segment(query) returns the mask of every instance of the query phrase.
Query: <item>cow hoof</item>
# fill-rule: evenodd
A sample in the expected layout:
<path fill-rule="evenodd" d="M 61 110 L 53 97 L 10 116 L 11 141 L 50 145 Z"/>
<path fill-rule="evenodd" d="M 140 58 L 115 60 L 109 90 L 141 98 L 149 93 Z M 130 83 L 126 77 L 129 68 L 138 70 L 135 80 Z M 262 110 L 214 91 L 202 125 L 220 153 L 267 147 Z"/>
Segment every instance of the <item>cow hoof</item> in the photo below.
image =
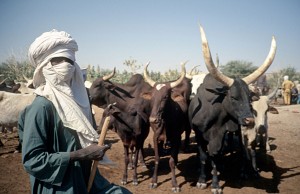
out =
<path fill-rule="evenodd" d="M 149 186 L 150 189 L 154 189 L 157 188 L 157 183 L 150 183 Z"/>
<path fill-rule="evenodd" d="M 213 192 L 211 193 L 216 194 L 222 194 L 223 192 L 221 188 L 214 188 L 210 190 Z"/>
<path fill-rule="evenodd" d="M 200 183 L 198 182 L 196 186 L 198 187 L 196 188 L 205 189 L 207 188 L 207 184 L 205 183 Z"/>
<path fill-rule="evenodd" d="M 127 183 L 127 181 L 126 180 L 122 180 L 121 183 L 122 185 L 126 185 Z"/>
<path fill-rule="evenodd" d="M 133 170 L 133 165 L 129 164 L 127 167 L 128 170 Z"/>
<path fill-rule="evenodd" d="M 138 180 L 137 182 L 136 180 L 131 183 L 135 186 L 139 185 L 138 184 Z"/>
<path fill-rule="evenodd" d="M 171 189 L 173 193 L 176 193 L 181 192 L 181 188 L 179 187 L 172 187 L 172 189 Z"/>

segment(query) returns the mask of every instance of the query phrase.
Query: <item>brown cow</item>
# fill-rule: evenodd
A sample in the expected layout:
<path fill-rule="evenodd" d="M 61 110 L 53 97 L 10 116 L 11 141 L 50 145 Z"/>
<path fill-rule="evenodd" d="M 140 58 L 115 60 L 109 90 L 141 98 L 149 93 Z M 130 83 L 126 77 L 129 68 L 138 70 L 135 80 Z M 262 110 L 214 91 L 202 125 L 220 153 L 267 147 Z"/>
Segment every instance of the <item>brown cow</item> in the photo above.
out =
<path fill-rule="evenodd" d="M 90 87 L 89 91 L 91 103 L 101 108 L 105 108 L 110 104 L 116 103 L 116 105 L 112 106 L 104 112 L 104 116 L 111 116 L 110 129 L 114 129 L 118 134 L 123 142 L 125 155 L 125 166 L 122 180 L 122 184 L 127 184 L 127 167 L 130 163 L 134 169 L 133 180 L 133 184 L 138 185 L 137 174 L 137 159 L 139 158 L 143 166 L 145 166 L 145 164 L 141 148 L 142 148 L 144 141 L 148 135 L 149 131 L 148 112 L 150 101 L 140 97 L 143 92 L 151 90 L 150 85 L 146 83 L 140 74 L 133 75 L 129 81 L 124 84 L 114 83 L 109 80 L 114 76 L 115 70 L 109 75 L 95 80 Z M 129 147 L 131 151 L 131 157 L 128 151 Z"/>
<path fill-rule="evenodd" d="M 181 76 L 177 81 L 162 83 L 158 83 L 152 80 L 149 76 L 147 70 L 148 64 L 145 68 L 144 73 L 145 80 L 152 86 L 151 97 L 151 109 L 149 121 L 154 134 L 153 138 L 155 155 L 155 166 L 151 184 L 150 185 L 151 188 L 157 188 L 158 172 L 158 167 L 160 158 L 159 155 L 159 144 L 163 142 L 165 148 L 170 148 L 171 156 L 169 161 L 169 165 L 171 170 L 172 176 L 172 192 L 179 192 L 180 188 L 176 180 L 175 171 L 175 167 L 178 160 L 178 155 L 181 142 L 181 135 L 185 129 L 185 128 L 189 128 L 188 123 L 188 118 L 187 113 L 189 100 L 191 92 L 191 86 L 190 82 L 191 80 L 185 77 L 185 62 L 182 66 Z"/>

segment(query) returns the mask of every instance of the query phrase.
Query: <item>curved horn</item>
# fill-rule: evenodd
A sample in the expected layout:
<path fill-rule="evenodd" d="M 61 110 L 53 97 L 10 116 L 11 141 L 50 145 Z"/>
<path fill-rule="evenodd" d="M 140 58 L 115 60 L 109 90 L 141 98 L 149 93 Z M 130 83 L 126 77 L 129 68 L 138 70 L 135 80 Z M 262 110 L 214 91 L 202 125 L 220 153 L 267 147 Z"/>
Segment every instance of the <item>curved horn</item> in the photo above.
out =
<path fill-rule="evenodd" d="M 278 78 L 277 85 L 273 92 L 272 91 L 269 95 L 268 93 L 268 100 L 269 100 L 275 97 L 275 96 L 280 85 L 280 78 Z"/>
<path fill-rule="evenodd" d="M 175 81 L 170 83 L 170 87 L 173 88 L 180 84 L 183 80 L 185 77 L 186 73 L 185 64 L 188 62 L 186 61 L 187 62 L 181 63 L 181 69 L 182 67 L 181 74 L 180 78 Z"/>
<path fill-rule="evenodd" d="M 114 66 L 113 72 L 108 75 L 102 77 L 104 78 L 101 78 L 105 81 L 106 81 L 112 78 L 115 74 L 115 68 Z"/>
<path fill-rule="evenodd" d="M 271 99 L 274 97 L 275 97 L 276 93 L 277 93 L 278 87 L 276 87 L 274 91 L 267 96 L 269 101 Z"/>
<path fill-rule="evenodd" d="M 30 79 L 28 78 L 23 74 L 22 74 L 24 79 L 28 82 Z"/>
<path fill-rule="evenodd" d="M 211 73 L 214 78 L 224 84 L 230 87 L 233 83 L 234 81 L 233 79 L 226 76 L 219 71 L 214 64 L 213 60 L 212 59 L 209 47 L 204 30 L 203 30 L 202 26 L 200 26 L 200 30 L 202 43 L 202 50 L 206 66 L 209 72 L 210 73 Z"/>
<path fill-rule="evenodd" d="M 0 85 L 4 83 L 7 79 L 6 77 L 5 79 L 0 82 Z"/>
<path fill-rule="evenodd" d="M 269 67 L 272 63 L 275 57 L 276 51 L 276 41 L 274 35 L 272 38 L 271 47 L 268 55 L 264 62 L 259 68 L 249 75 L 245 77 L 242 79 L 247 85 L 253 82 L 259 78 Z"/>
<path fill-rule="evenodd" d="M 144 70 L 144 77 L 146 82 L 150 84 L 148 85 L 151 85 L 151 87 L 155 87 L 153 86 L 157 83 L 156 82 L 152 80 L 148 74 L 148 73 L 147 69 L 149 64 L 151 63 L 149 62 L 148 62 L 145 67 Z"/>
<path fill-rule="evenodd" d="M 197 68 L 195 67 L 199 67 L 201 65 L 196 65 L 198 66 L 195 66 L 191 69 L 189 73 L 186 73 L 186 78 L 191 79 L 192 79 L 192 75 L 193 71 Z"/>

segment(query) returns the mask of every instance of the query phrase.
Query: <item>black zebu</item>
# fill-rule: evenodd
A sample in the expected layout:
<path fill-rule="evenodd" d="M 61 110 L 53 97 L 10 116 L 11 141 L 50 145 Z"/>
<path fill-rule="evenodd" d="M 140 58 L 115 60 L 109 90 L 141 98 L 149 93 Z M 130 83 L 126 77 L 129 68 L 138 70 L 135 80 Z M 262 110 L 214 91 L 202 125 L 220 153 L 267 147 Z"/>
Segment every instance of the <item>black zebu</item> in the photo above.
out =
<path fill-rule="evenodd" d="M 240 131 L 239 125 L 254 125 L 254 120 L 251 108 L 250 93 L 247 85 L 254 81 L 266 71 L 273 61 L 276 51 L 276 43 L 274 37 L 273 37 L 270 51 L 264 63 L 254 72 L 248 76 L 242 79 L 232 79 L 222 74 L 215 66 L 211 57 L 209 48 L 203 28 L 200 25 L 200 30 L 202 42 L 202 48 L 205 61 L 207 68 L 210 73 L 204 80 L 203 84 L 199 88 L 195 97 L 193 98 L 189 107 L 189 118 L 192 128 L 195 132 L 197 141 L 200 159 L 200 175 L 198 180 L 197 187 L 204 189 L 207 186 L 206 181 L 205 164 L 208 157 L 211 159 L 212 169 L 212 193 L 222 193 L 221 187 L 219 186 L 218 173 L 217 169 L 219 160 L 218 161 L 219 152 L 223 145 L 224 135 L 226 131 Z"/>

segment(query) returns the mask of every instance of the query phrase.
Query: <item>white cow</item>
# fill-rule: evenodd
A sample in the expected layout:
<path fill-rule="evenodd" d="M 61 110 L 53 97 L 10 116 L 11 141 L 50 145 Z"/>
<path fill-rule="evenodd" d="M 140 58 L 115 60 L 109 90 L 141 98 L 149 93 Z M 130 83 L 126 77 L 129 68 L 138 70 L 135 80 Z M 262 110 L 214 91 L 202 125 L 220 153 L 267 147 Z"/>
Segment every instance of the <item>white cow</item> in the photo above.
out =
<path fill-rule="evenodd" d="M 202 84 L 205 77 L 208 73 L 198 73 L 200 74 L 193 75 L 192 78 L 191 82 L 192 84 L 192 90 L 191 94 L 193 97 L 196 93 L 197 95 L 197 90 L 201 84 Z"/>
<path fill-rule="evenodd" d="M 92 83 L 93 82 L 87 81 L 84 82 L 85 87 L 89 89 L 91 87 Z"/>
<path fill-rule="evenodd" d="M 32 94 L 20 94 L 1 91 L 0 92 L 0 125 L 4 128 L 8 128 L 12 129 L 13 127 L 17 127 L 18 120 L 19 114 L 26 106 L 31 104 L 33 101 L 36 95 Z"/>
<path fill-rule="evenodd" d="M 256 172 L 258 171 L 256 163 L 256 154 L 255 150 L 257 145 L 259 144 L 263 146 L 267 152 L 268 152 L 272 151 L 270 149 L 268 131 L 268 117 L 267 113 L 269 112 L 274 114 L 278 114 L 278 113 L 277 109 L 269 105 L 270 101 L 270 99 L 274 97 L 277 91 L 277 89 L 273 92 L 267 96 L 260 96 L 258 100 L 252 102 L 253 113 L 255 121 L 255 125 L 252 127 L 241 127 L 242 131 L 242 141 L 246 150 L 247 158 L 252 161 L 252 166 Z M 250 148 L 250 154 L 249 156 L 248 147 Z"/>
<path fill-rule="evenodd" d="M 28 83 L 20 82 L 16 83 L 21 85 L 20 86 L 18 90 L 16 90 L 22 94 L 33 94 L 35 90 L 35 89 L 28 87 Z"/>

